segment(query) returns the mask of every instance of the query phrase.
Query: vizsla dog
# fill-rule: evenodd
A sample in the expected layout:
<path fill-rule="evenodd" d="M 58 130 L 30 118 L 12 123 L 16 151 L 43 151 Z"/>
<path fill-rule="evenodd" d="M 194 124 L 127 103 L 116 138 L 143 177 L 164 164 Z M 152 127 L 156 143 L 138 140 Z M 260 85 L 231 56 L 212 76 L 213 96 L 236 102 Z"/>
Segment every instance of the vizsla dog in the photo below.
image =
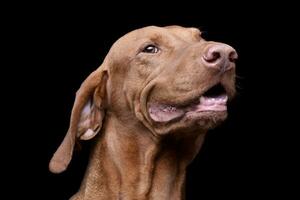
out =
<path fill-rule="evenodd" d="M 71 159 L 73 150 L 76 140 L 88 140 L 94 138 L 96 142 L 91 153 L 90 161 L 86 171 L 85 177 L 78 193 L 73 196 L 71 200 L 110 200 L 114 199 L 123 200 L 175 200 L 184 199 L 184 190 L 186 168 L 196 155 L 202 145 L 207 131 L 227 118 L 227 101 L 233 97 L 235 92 L 235 61 L 237 57 L 237 53 L 231 46 L 221 43 L 204 40 L 199 30 L 195 28 L 186 28 L 178 26 L 159 27 L 151 26 L 133 31 L 120 38 L 112 47 L 100 67 L 88 76 L 81 86 L 77 93 L 71 116 L 69 129 L 62 143 L 52 158 L 49 167 L 52 172 L 59 173 L 66 169 Z"/>

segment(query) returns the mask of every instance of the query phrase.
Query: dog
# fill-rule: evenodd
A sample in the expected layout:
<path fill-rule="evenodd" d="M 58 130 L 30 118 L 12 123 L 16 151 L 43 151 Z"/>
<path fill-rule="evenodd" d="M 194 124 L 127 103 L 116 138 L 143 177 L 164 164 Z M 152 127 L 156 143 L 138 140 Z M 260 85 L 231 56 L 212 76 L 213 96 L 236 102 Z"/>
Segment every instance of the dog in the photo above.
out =
<path fill-rule="evenodd" d="M 135 30 L 118 39 L 112 46 L 100 67 L 90 74 L 82 84 L 77 92 L 71 115 L 70 124 L 67 134 L 51 160 L 49 166 L 50 171 L 54 173 L 61 173 L 66 169 L 71 160 L 76 141 L 94 139 L 95 141 L 84 179 L 78 192 L 70 200 L 109 200 L 113 199 L 132 200 L 175 200 L 184 199 L 184 188 L 186 168 L 198 153 L 208 130 L 213 128 L 226 119 L 227 115 L 227 102 L 235 96 L 235 62 L 238 56 L 234 48 L 226 44 L 206 40 L 201 37 L 201 32 L 196 28 L 188 28 L 177 26 L 170 26 L 164 27 L 150 26 Z"/>

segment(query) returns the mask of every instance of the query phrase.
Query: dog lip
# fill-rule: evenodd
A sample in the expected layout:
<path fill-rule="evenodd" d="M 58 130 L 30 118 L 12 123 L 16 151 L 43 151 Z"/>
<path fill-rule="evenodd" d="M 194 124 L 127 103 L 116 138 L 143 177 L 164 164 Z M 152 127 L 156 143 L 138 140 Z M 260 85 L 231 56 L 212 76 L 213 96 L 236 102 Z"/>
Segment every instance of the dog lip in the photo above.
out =
<path fill-rule="evenodd" d="M 227 94 L 226 90 L 226 86 L 225 86 L 219 82 L 219 83 L 213 85 L 209 87 L 196 98 L 188 98 L 188 100 L 181 104 L 181 103 L 177 104 L 173 103 L 165 104 L 157 102 L 148 104 L 148 112 L 151 119 L 157 122 L 168 122 L 172 120 L 178 119 L 184 116 L 190 117 L 191 116 L 197 115 L 197 113 L 216 112 L 227 112 L 227 102 L 229 98 L 229 94 Z M 219 94 L 211 95 L 210 90 L 220 84 L 225 90 Z"/>
<path fill-rule="evenodd" d="M 150 104 L 149 108 L 148 109 L 150 117 L 155 121 L 160 122 L 167 122 L 172 120 L 177 119 L 185 115 L 187 116 L 191 116 L 194 114 L 210 111 L 208 112 L 218 112 L 227 111 L 227 107 L 226 105 L 228 100 L 228 96 L 226 94 L 222 94 L 222 95 L 214 97 L 212 97 L 200 96 L 198 99 L 198 103 L 193 103 L 188 105 L 184 107 L 180 107 L 169 105 L 160 104 L 154 103 L 156 104 Z"/>
<path fill-rule="evenodd" d="M 203 104 L 205 99 L 209 101 L 204 103 L 206 103 L 213 102 L 215 98 L 217 101 L 219 97 L 221 97 L 225 99 L 227 101 L 232 98 L 232 95 L 229 89 L 229 87 L 221 82 L 218 82 L 216 83 L 205 88 L 200 92 L 192 92 L 194 93 L 193 97 L 189 97 L 185 100 L 179 103 L 170 103 L 170 105 L 176 105 L 177 108 L 185 109 L 188 107 L 192 107 L 190 106 L 199 104 L 199 100 L 203 99 L 202 100 Z M 213 89 L 218 88 L 217 94 L 211 94 L 211 90 L 215 90 Z M 220 91 L 220 88 L 222 88 L 222 91 Z M 194 95 L 197 94 L 199 95 Z"/>
<path fill-rule="evenodd" d="M 151 104 L 148 109 L 150 117 L 155 121 L 160 122 L 167 122 L 177 118 L 181 116 L 185 113 L 183 109 L 178 108 L 175 106 L 160 104 Z"/>

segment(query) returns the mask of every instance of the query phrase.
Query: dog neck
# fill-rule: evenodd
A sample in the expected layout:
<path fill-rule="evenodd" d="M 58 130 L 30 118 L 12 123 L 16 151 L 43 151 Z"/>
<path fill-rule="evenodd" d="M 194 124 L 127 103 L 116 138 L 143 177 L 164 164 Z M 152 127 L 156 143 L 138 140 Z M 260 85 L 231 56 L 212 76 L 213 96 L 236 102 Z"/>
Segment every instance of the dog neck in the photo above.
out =
<path fill-rule="evenodd" d="M 197 154 L 204 140 L 204 133 L 197 134 L 193 134 L 189 137 L 182 137 L 179 139 L 174 136 L 166 136 L 157 141 L 153 140 L 149 131 L 139 123 L 129 125 L 121 122 L 115 116 L 110 116 L 106 121 L 102 131 L 93 150 L 89 165 L 83 182 L 79 192 L 73 199 L 82 199 L 86 200 L 103 199 L 117 199 L 128 200 L 137 199 L 141 200 L 156 199 L 173 199 L 175 200 L 184 199 L 184 194 L 185 174 L 187 166 Z M 133 130 L 139 130 L 139 132 L 133 132 Z"/>

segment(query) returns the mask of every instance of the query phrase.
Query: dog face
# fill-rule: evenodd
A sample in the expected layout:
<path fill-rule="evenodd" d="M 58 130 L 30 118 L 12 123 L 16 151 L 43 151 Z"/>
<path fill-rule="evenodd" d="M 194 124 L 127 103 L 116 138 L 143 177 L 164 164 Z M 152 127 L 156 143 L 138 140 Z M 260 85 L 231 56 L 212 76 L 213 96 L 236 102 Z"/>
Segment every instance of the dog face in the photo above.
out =
<path fill-rule="evenodd" d="M 110 65 L 108 91 L 110 91 L 108 104 L 111 110 L 118 116 L 125 121 L 130 118 L 129 113 L 133 114 L 131 117 L 136 117 L 157 135 L 163 135 L 178 131 L 182 132 L 195 131 L 199 129 L 207 130 L 225 119 L 227 115 L 226 102 L 234 96 L 235 90 L 235 59 L 237 59 L 237 54 L 233 48 L 225 44 L 205 41 L 201 36 L 200 30 L 193 28 L 184 28 L 176 26 L 162 28 L 158 27 L 148 27 L 131 32 L 120 39 L 114 44 L 109 54 Z"/>
<path fill-rule="evenodd" d="M 104 117 L 114 116 L 123 124 L 148 129 L 155 137 L 175 133 L 179 133 L 183 136 L 189 133 L 195 133 L 209 129 L 225 119 L 227 115 L 226 102 L 234 96 L 235 90 L 235 61 L 238 55 L 233 48 L 228 45 L 216 42 L 206 41 L 202 38 L 199 30 L 194 28 L 185 28 L 177 26 L 161 27 L 152 26 L 136 30 L 127 34 L 114 43 L 101 66 L 84 81 L 77 93 L 71 116 L 70 127 L 64 140 L 50 162 L 50 171 L 57 173 L 65 170 L 71 159 L 74 145 L 76 138 L 87 140 L 92 138 L 100 131 Z"/>

